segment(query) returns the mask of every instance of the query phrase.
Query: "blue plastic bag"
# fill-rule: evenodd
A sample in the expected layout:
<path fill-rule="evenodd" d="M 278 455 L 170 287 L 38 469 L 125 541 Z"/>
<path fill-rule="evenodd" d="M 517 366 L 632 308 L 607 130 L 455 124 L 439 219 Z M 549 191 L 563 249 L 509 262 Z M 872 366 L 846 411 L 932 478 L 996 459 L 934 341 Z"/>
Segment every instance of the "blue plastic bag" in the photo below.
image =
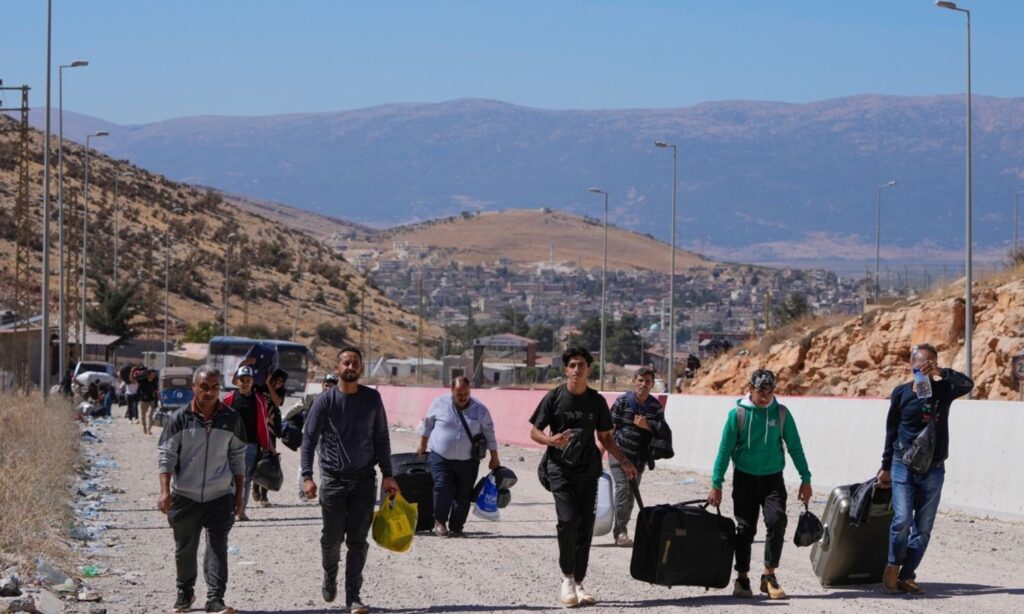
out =
<path fill-rule="evenodd" d="M 473 511 L 476 516 L 489 520 L 500 520 L 500 513 L 498 507 L 498 489 L 493 472 L 488 474 L 481 490 L 475 501 L 475 505 Z"/>

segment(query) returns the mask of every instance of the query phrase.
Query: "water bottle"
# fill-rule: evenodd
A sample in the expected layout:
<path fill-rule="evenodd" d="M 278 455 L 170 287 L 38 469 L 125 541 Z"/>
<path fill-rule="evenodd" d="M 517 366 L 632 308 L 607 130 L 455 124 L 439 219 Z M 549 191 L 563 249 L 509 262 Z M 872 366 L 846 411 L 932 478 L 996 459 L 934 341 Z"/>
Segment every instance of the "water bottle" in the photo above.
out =
<path fill-rule="evenodd" d="M 932 397 L 932 388 L 930 378 L 918 368 L 913 368 L 913 390 L 918 399 L 926 399 Z"/>

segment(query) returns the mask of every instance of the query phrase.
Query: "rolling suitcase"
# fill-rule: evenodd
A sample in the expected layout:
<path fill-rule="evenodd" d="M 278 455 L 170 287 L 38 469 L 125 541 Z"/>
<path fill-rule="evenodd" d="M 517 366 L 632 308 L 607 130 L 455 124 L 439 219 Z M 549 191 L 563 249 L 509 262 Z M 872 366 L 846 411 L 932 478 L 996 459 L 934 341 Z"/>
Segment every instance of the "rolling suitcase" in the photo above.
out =
<path fill-rule="evenodd" d="M 706 511 L 706 500 L 644 507 L 637 485 L 631 480 L 630 484 L 640 508 L 634 537 L 630 573 L 636 579 L 664 586 L 694 586 L 724 588 L 729 585 L 735 545 L 736 529 L 732 519 Z"/>
<path fill-rule="evenodd" d="M 433 480 L 428 468 L 426 455 L 419 456 L 414 453 L 401 453 L 391 455 L 393 476 L 397 483 L 402 495 L 408 502 L 417 504 L 418 516 L 416 531 L 429 531 L 434 527 L 433 506 Z"/>
<path fill-rule="evenodd" d="M 810 555 L 812 567 L 822 586 L 826 587 L 837 586 L 880 583 L 887 561 L 889 532 L 893 516 L 891 505 L 891 489 L 874 489 L 867 521 L 855 527 L 849 524 L 851 496 L 850 486 L 838 486 L 831 492 L 822 519 L 824 533 L 821 539 L 813 545 Z"/>

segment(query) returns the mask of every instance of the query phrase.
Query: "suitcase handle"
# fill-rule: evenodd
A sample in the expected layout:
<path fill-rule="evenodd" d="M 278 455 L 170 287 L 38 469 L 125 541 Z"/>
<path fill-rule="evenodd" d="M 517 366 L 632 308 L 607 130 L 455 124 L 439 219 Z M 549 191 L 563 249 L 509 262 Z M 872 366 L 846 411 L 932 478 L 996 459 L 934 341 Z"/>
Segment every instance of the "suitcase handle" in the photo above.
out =
<path fill-rule="evenodd" d="M 631 490 L 636 501 L 638 505 L 641 510 L 645 507 L 640 493 L 638 485 L 635 479 L 629 479 L 628 482 Z"/>
<path fill-rule="evenodd" d="M 706 509 L 708 506 L 708 501 L 705 497 L 705 499 L 698 499 L 686 501 L 679 504 L 677 504 L 681 506 L 694 505 L 694 504 L 698 505 L 701 509 L 706 511 Z M 722 516 L 720 506 L 716 506 L 717 515 Z"/>

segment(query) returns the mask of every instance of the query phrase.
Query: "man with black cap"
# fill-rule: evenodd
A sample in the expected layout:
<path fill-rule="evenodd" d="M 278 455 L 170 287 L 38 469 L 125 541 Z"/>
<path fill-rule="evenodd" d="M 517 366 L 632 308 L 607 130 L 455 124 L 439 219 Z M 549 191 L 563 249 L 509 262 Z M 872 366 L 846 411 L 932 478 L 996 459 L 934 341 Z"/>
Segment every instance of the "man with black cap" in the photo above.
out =
<path fill-rule="evenodd" d="M 749 395 L 737 401 L 727 418 L 712 474 L 712 488 L 708 496 L 708 505 L 719 506 L 722 500 L 722 483 L 731 459 L 735 464 L 732 497 L 737 526 L 735 565 L 737 576 L 733 589 L 734 597 L 753 597 L 749 576 L 752 543 L 756 534 L 758 514 L 762 511 L 766 528 L 764 568 L 760 583 L 760 592 L 767 594 L 770 599 L 784 599 L 786 595 L 776 577 L 785 537 L 787 496 L 783 474 L 786 447 L 802 479 L 797 498 L 806 503 L 812 496 L 811 477 L 795 422 L 787 408 L 779 403 L 774 394 L 778 379 L 771 370 L 756 369 L 749 380 Z"/>
<path fill-rule="evenodd" d="M 252 484 L 252 472 L 261 450 L 269 454 L 274 450 L 271 442 L 267 417 L 269 412 L 269 406 L 265 397 L 255 391 L 254 378 L 255 372 L 252 366 L 242 366 L 237 369 L 232 381 L 238 389 L 227 394 L 223 400 L 224 404 L 237 412 L 240 416 L 244 425 L 247 446 L 245 455 L 246 465 L 242 510 L 237 519 L 244 522 L 250 520 L 246 512 Z"/>

